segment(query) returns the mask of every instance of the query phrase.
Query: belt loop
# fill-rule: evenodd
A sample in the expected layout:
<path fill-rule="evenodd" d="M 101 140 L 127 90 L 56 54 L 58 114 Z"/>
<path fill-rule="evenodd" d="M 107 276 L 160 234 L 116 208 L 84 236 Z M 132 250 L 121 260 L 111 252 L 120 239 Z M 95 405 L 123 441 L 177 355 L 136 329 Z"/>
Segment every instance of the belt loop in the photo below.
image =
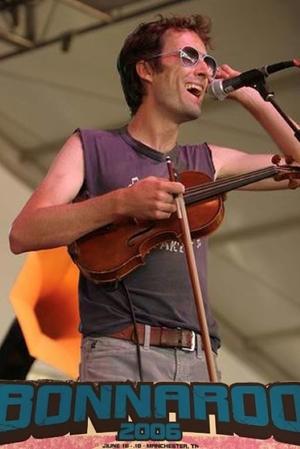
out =
<path fill-rule="evenodd" d="M 144 348 L 145 350 L 149 350 L 150 346 L 151 329 L 150 325 L 145 325 L 144 330 Z"/>
<path fill-rule="evenodd" d="M 196 345 L 197 357 L 200 358 L 201 358 L 202 354 L 202 340 L 200 335 L 198 334 L 196 334 Z"/>

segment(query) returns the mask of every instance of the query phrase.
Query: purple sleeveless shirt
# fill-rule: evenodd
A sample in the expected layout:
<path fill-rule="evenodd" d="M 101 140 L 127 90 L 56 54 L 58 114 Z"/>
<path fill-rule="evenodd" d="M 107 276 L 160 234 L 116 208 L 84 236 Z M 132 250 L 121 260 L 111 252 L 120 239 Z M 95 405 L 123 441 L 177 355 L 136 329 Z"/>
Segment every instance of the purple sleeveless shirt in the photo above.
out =
<path fill-rule="evenodd" d="M 84 152 L 85 179 L 82 191 L 89 197 L 103 194 L 115 189 L 126 187 L 138 180 L 150 176 L 169 178 L 165 158 L 170 156 L 178 172 L 185 170 L 195 170 L 203 172 L 213 178 L 214 172 L 210 149 L 206 144 L 177 146 L 167 154 L 163 154 L 135 140 L 123 129 L 112 131 L 79 130 Z M 173 328 L 181 327 L 200 332 L 183 247 L 178 241 L 164 242 L 150 252 L 145 261 L 146 263 L 125 277 L 124 282 L 133 303 L 137 322 L 154 326 L 163 326 Z M 127 299 L 117 284 L 95 284 L 81 275 L 79 282 L 79 302 L 81 322 L 80 331 L 86 336 L 94 336 L 109 335 L 131 324 L 131 316 Z M 207 296 L 207 238 L 194 240 L 195 253 L 213 350 L 216 352 L 220 344 L 216 323 L 212 315 Z"/>

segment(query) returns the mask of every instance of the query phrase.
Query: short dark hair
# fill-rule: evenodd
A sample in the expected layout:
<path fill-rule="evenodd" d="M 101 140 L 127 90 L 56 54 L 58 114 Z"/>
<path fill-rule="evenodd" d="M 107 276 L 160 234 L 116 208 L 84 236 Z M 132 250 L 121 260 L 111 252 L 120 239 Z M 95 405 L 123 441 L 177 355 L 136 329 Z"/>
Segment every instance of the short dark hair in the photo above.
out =
<path fill-rule="evenodd" d="M 211 40 L 209 34 L 211 30 L 211 20 L 207 17 L 197 14 L 197 15 L 164 17 L 160 15 L 158 20 L 140 24 L 126 39 L 118 57 L 117 65 L 125 98 L 133 116 L 135 114 L 142 102 L 142 98 L 145 93 L 143 85 L 139 76 L 136 71 L 136 63 L 141 60 L 149 58 L 161 52 L 163 45 L 163 37 L 165 32 L 170 29 L 179 30 L 187 30 L 195 32 L 202 40 L 205 45 L 209 45 Z M 161 63 L 160 58 L 152 58 L 149 62 L 155 71 L 161 71 Z"/>

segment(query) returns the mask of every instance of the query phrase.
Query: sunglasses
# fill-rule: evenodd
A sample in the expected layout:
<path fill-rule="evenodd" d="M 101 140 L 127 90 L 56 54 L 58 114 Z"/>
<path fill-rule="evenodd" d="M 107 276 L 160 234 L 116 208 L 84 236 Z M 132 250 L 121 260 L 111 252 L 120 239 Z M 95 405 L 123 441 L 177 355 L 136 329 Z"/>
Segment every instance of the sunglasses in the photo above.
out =
<path fill-rule="evenodd" d="M 211 56 L 207 54 L 202 54 L 196 49 L 190 46 L 186 46 L 181 49 L 171 52 L 165 53 L 161 53 L 148 58 L 146 59 L 150 59 L 162 56 L 168 56 L 175 55 L 179 56 L 182 66 L 187 67 L 192 67 L 197 65 L 199 61 L 203 61 L 207 66 L 208 72 L 210 78 L 214 78 L 216 74 L 217 68 L 218 66 L 216 60 Z"/>

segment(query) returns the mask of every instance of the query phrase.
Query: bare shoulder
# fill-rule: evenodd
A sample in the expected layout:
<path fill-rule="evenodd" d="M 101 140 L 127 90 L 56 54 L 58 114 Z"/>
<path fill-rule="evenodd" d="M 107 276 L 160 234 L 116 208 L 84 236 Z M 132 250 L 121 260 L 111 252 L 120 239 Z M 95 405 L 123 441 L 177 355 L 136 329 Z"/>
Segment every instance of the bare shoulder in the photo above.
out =
<path fill-rule="evenodd" d="M 209 144 L 211 150 L 213 162 L 215 167 L 216 177 L 221 177 L 234 175 L 243 173 L 265 167 L 271 164 L 272 154 L 251 154 L 247 152 L 242 150 L 218 146 Z"/>
<path fill-rule="evenodd" d="M 65 204 L 71 202 L 75 197 L 79 191 L 83 183 L 84 177 L 84 165 L 82 145 L 80 137 L 76 132 L 68 138 L 58 153 L 50 167 L 48 173 L 33 194 L 28 203 L 27 207 L 43 207 L 53 205 Z"/>
<path fill-rule="evenodd" d="M 68 138 L 58 153 L 53 162 L 51 166 L 45 179 L 55 173 L 55 175 L 62 174 L 67 175 L 67 173 L 73 173 L 77 170 L 83 168 L 83 156 L 82 143 L 80 137 L 78 133 L 74 133 Z"/>

